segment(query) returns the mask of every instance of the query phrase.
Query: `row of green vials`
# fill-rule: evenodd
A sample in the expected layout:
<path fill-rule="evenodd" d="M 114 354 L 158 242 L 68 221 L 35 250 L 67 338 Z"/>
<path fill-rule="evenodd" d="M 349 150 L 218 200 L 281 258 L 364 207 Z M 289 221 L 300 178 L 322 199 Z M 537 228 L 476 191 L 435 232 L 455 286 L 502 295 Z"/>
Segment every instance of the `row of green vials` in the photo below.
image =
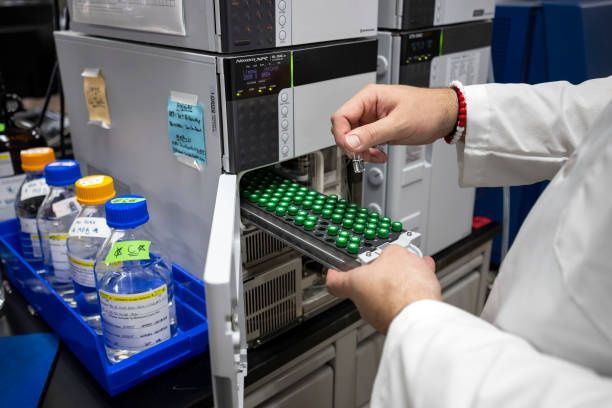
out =
<path fill-rule="evenodd" d="M 301 185 L 275 175 L 243 179 L 242 196 L 252 203 L 282 218 L 289 216 L 293 217 L 293 223 L 307 231 L 314 231 L 320 219 L 330 222 L 325 231 L 329 237 L 335 237 L 335 243 L 337 248 L 345 248 L 350 254 L 358 254 L 362 239 L 371 240 L 378 238 L 387 239 L 391 232 L 401 232 L 403 228 L 402 222 L 393 222 L 387 217 L 383 217 L 377 212 L 371 212 L 335 195 L 326 196 Z"/>

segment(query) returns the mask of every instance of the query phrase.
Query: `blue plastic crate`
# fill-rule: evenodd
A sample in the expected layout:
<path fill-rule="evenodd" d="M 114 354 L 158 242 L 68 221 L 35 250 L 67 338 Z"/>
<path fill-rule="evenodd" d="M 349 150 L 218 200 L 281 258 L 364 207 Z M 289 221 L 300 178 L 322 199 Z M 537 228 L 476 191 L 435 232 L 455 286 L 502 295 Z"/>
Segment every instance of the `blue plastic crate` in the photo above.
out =
<path fill-rule="evenodd" d="M 172 265 L 175 284 L 175 298 L 178 328 L 177 335 L 168 340 L 116 364 L 111 364 L 107 359 L 104 348 L 103 341 L 76 312 L 66 304 L 52 288 L 21 256 L 19 240 L 19 224 L 17 220 L 0 222 L 0 255 L 4 272 L 11 283 L 59 336 L 65 344 L 110 395 L 116 395 L 188 359 L 204 352 L 208 347 L 208 324 L 205 316 L 206 312 L 203 283 L 176 265 Z"/>

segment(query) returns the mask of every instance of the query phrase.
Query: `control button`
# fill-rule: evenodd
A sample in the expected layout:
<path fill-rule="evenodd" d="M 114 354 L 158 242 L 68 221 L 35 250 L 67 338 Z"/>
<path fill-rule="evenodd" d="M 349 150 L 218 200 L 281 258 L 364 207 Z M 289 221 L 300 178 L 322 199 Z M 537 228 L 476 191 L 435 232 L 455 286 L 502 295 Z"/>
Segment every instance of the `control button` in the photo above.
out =
<path fill-rule="evenodd" d="M 371 168 L 367 173 L 367 179 L 369 183 L 373 186 L 379 186 L 383 184 L 384 180 L 384 174 L 381 169 L 377 168 Z"/>
<path fill-rule="evenodd" d="M 286 38 L 286 32 L 283 30 L 282 29 L 279 33 L 279 39 L 281 40 L 285 40 Z"/>
<path fill-rule="evenodd" d="M 289 148 L 287 146 L 283 146 L 281 152 L 282 150 L 283 155 L 287 155 L 289 151 Z"/>
<path fill-rule="evenodd" d="M 280 97 L 282 102 L 287 102 L 288 100 L 288 94 L 286 93 L 281 93 L 281 96 Z"/>
<path fill-rule="evenodd" d="M 285 10 L 286 8 L 286 2 L 282 0 L 278 3 L 278 8 L 281 10 Z"/>
<path fill-rule="evenodd" d="M 283 130 L 287 130 L 289 125 L 289 122 L 287 120 L 283 120 L 281 123 L 281 126 Z"/>
<path fill-rule="evenodd" d="M 284 27 L 286 23 L 286 17 L 283 15 L 282 14 L 279 18 L 279 23 L 281 27 Z"/>
<path fill-rule="evenodd" d="M 289 137 L 290 136 L 286 133 L 282 133 L 281 138 L 281 139 L 285 144 L 288 141 Z"/>
<path fill-rule="evenodd" d="M 287 116 L 288 112 L 288 108 L 287 106 L 283 106 L 281 109 L 281 113 L 283 116 Z"/>

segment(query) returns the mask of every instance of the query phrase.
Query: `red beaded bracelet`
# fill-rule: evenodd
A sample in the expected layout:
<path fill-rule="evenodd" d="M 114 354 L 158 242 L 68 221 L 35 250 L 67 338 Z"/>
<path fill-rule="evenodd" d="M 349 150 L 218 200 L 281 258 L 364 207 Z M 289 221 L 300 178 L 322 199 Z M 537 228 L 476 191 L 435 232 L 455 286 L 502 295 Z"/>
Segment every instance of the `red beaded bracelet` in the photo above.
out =
<path fill-rule="evenodd" d="M 460 81 L 454 81 L 450 83 L 450 88 L 454 90 L 457 95 L 458 101 L 458 115 L 455 130 L 444 138 L 447 144 L 456 144 L 463 136 L 465 134 L 467 122 L 467 105 L 466 103 L 463 85 Z"/>

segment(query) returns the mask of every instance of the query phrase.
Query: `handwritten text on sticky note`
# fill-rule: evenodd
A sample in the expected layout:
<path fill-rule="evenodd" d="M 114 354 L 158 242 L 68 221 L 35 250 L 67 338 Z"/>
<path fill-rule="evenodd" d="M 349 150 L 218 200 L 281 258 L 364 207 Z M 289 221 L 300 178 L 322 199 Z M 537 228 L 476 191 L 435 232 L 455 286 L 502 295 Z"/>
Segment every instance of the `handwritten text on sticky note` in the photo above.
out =
<path fill-rule="evenodd" d="M 170 98 L 168 102 L 168 132 L 171 148 L 174 154 L 190 158 L 201 164 L 206 164 L 206 152 L 204 122 L 204 114 L 202 105 L 182 103 Z"/>

